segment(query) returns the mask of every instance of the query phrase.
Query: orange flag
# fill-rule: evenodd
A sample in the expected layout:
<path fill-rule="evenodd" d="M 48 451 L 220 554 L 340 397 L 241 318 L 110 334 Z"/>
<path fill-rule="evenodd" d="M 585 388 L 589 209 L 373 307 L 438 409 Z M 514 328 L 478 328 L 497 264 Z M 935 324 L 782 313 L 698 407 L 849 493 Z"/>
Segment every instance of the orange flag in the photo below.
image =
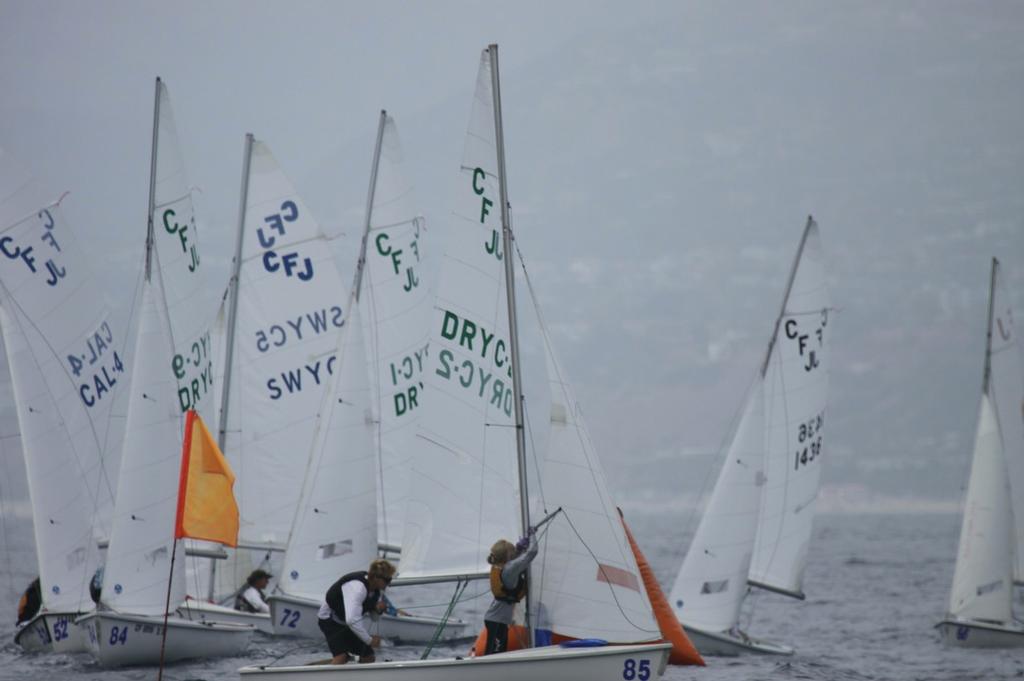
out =
<path fill-rule="evenodd" d="M 239 511 L 232 490 L 235 477 L 227 461 L 199 415 L 193 410 L 188 410 L 186 420 L 175 530 L 175 538 L 190 538 L 213 541 L 232 547 L 236 547 L 239 527 Z"/>

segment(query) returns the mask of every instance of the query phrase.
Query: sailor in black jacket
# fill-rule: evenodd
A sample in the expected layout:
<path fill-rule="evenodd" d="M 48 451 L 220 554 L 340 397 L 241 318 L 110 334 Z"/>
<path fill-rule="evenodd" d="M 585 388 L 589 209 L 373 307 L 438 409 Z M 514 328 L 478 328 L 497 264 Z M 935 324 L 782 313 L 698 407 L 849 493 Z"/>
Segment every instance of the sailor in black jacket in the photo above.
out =
<path fill-rule="evenodd" d="M 346 664 L 351 654 L 358 656 L 360 664 L 375 661 L 374 648 L 379 646 L 379 637 L 371 635 L 366 627 L 366 616 L 374 618 L 385 609 L 386 603 L 381 594 L 390 583 L 395 573 L 394 565 L 385 560 L 374 560 L 367 571 L 359 571 L 345 574 L 328 589 L 318 614 L 318 624 L 326 639 L 333 656 L 331 664 Z"/>

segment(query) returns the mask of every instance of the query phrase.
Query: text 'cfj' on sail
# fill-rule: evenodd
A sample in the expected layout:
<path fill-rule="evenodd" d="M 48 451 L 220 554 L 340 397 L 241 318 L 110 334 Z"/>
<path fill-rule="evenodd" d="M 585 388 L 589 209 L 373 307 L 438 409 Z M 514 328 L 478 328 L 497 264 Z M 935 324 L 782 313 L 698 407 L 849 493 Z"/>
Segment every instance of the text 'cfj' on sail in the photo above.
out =
<path fill-rule="evenodd" d="M 1014 512 L 1024 495 L 1024 365 L 1014 329 L 1012 309 L 1007 291 L 1001 281 L 999 262 L 994 258 L 992 262 L 983 384 L 973 453 L 954 574 L 947 614 L 936 626 L 946 644 L 965 647 L 1024 647 L 1024 625 L 1014 619 L 1012 611 L 1013 587 L 1019 569 L 1020 539 L 1019 515 Z"/>
<path fill-rule="evenodd" d="M 829 358 L 829 298 L 825 283 L 825 269 L 817 224 L 809 217 L 802 238 L 763 365 L 749 393 L 717 481 L 669 597 L 679 619 L 702 654 L 734 655 L 744 653 L 792 654 L 792 648 L 752 638 L 739 629 L 740 610 L 750 585 L 803 599 L 802 580 L 820 478 Z"/>

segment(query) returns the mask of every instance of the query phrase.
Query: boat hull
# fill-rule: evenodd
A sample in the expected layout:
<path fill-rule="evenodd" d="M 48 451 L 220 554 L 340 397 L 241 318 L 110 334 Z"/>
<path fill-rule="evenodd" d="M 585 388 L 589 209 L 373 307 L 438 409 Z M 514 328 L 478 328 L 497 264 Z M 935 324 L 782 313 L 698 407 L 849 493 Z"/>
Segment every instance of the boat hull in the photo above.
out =
<path fill-rule="evenodd" d="M 88 651 L 85 631 L 75 625 L 75 620 L 81 613 L 61 612 L 40 612 L 15 633 L 15 642 L 26 652 L 78 653 Z"/>
<path fill-rule="evenodd" d="M 712 656 L 736 656 L 748 654 L 781 655 L 791 655 L 795 652 L 792 648 L 766 641 L 751 638 L 745 635 L 737 636 L 733 635 L 728 632 L 711 632 L 698 629 L 688 625 L 683 625 L 687 635 L 700 654 Z"/>
<path fill-rule="evenodd" d="M 581 648 L 562 648 L 556 646 L 523 650 L 474 658 L 381 662 L 368 664 L 316 665 L 285 667 L 245 667 L 239 670 L 243 678 L 265 677 L 270 681 L 471 681 L 503 681 L 515 679 L 557 679 L 561 681 L 644 681 L 664 675 L 671 644 L 640 644 Z"/>
<path fill-rule="evenodd" d="M 110 667 L 159 664 L 163 629 L 163 617 L 120 614 L 112 611 L 88 614 L 78 620 L 78 625 L 85 629 L 88 649 L 101 666 Z M 251 626 L 208 622 L 197 622 L 172 617 L 167 620 L 167 635 L 164 661 L 171 662 L 186 659 L 242 655 L 245 651 L 254 630 Z"/>
<path fill-rule="evenodd" d="M 947 619 L 936 625 L 944 644 L 961 647 L 995 648 L 1024 647 L 1024 627 L 1015 624 L 1005 625 L 965 620 Z"/>
<path fill-rule="evenodd" d="M 188 600 L 185 605 L 178 609 L 177 614 L 184 619 L 203 622 L 222 622 L 246 625 L 251 625 L 258 631 L 268 634 L 274 633 L 269 613 L 249 613 L 207 602 L 194 600 Z"/>
<path fill-rule="evenodd" d="M 276 594 L 267 598 L 272 612 L 270 616 L 274 635 L 310 638 L 322 638 L 323 634 L 320 630 L 317 622 L 320 603 L 306 599 L 286 595 Z M 379 619 L 368 626 L 369 632 L 393 643 L 419 643 L 431 641 L 441 619 L 430 617 L 381 615 Z M 475 636 L 475 632 L 468 632 L 468 623 L 450 618 L 438 639 L 440 641 L 451 641 Z"/>

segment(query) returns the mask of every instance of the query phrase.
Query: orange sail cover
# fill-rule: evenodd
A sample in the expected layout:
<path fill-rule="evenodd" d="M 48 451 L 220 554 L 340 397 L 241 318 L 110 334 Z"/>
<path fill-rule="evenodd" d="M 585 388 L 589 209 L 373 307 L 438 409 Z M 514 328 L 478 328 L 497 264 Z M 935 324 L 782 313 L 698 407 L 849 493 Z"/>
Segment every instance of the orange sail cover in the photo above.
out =
<path fill-rule="evenodd" d="M 239 511 L 232 492 L 235 477 L 227 461 L 199 415 L 193 410 L 188 410 L 186 419 L 175 531 L 175 538 L 189 538 L 213 541 L 232 547 L 237 546 L 239 523 Z"/>
<path fill-rule="evenodd" d="M 688 637 L 672 610 L 649 564 L 640 549 L 628 526 L 619 508 L 619 512 L 626 535 L 635 558 L 658 624 L 664 639 L 672 644 L 669 663 L 675 665 L 705 665 L 704 661 Z"/>

